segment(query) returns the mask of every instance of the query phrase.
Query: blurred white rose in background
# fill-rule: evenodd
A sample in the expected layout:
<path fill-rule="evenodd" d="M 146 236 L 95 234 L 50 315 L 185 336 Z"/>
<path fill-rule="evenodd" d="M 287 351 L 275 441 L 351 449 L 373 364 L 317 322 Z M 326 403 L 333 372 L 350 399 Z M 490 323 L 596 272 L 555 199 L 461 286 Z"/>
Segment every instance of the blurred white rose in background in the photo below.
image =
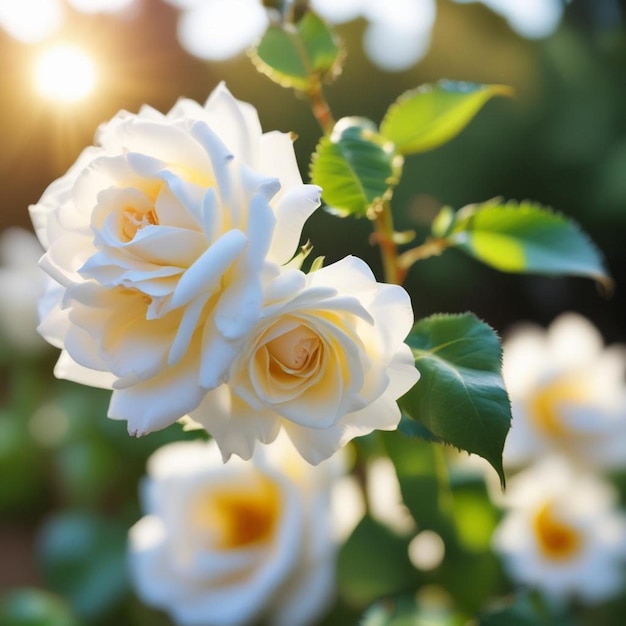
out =
<path fill-rule="evenodd" d="M 574 597 L 589 604 L 602 601 L 623 589 L 626 558 L 626 517 L 616 509 L 617 495 L 609 484 L 590 474 L 581 473 L 562 460 L 550 458 L 517 475 L 511 479 L 503 501 L 507 513 L 493 535 L 493 548 L 503 559 L 505 568 L 516 583 L 538 589 L 551 599 L 559 602 Z"/>
<path fill-rule="evenodd" d="M 404 71 L 415 65 L 428 53 L 437 12 L 436 0 L 333 0 L 310 0 L 311 8 L 330 23 L 339 24 L 361 18 L 366 21 L 363 43 L 365 53 L 375 65 L 388 72 Z M 269 22 L 262 0 L 165 0 L 181 10 L 178 25 L 178 38 L 183 48 L 192 55 L 210 61 L 225 60 L 243 52 L 261 37 Z M 483 0 L 484 4 L 507 21 L 510 27 L 520 35 L 532 39 L 546 37 L 554 32 L 560 23 L 564 8 L 561 0 Z M 455 0 L 460 4 L 479 0 Z"/>
<path fill-rule="evenodd" d="M 252 455 L 256 441 L 269 444 L 283 428 L 302 456 L 312 464 L 320 463 L 353 438 L 377 430 L 394 430 L 400 421 L 400 411 L 396 400 L 412 387 L 419 377 L 410 348 L 403 343 L 413 324 L 413 313 L 409 296 L 402 287 L 377 283 L 366 263 L 354 257 L 347 258 L 306 275 L 297 269 L 285 269 L 267 287 L 262 315 L 230 368 L 226 384 L 208 394 L 190 417 L 205 427 L 216 440 L 226 460 L 232 453 L 246 459 Z"/>
<path fill-rule="evenodd" d="M 303 626 L 314 623 L 328 608 L 334 597 L 336 544 L 334 536 L 331 494 L 335 482 L 344 472 L 341 454 L 314 468 L 304 462 L 285 437 L 258 451 L 250 462 L 233 459 L 224 465 L 215 442 L 182 442 L 167 445 L 153 454 L 148 463 L 148 473 L 142 492 L 146 516 L 131 528 L 129 547 L 132 578 L 138 595 L 146 603 L 164 610 L 181 626 L 235 626 L 251 623 L 265 616 L 273 626 Z M 335 499 L 334 507 L 346 506 Z"/>
<path fill-rule="evenodd" d="M 30 352 L 40 350 L 46 346 L 36 330 L 38 321 L 37 313 L 38 301 L 44 292 L 45 275 L 37 265 L 43 251 L 39 243 L 33 233 L 18 227 L 11 227 L 0 233 L 0 296 L 0 337 L 15 349 L 24 352 Z"/>
<path fill-rule="evenodd" d="M 58 376 L 91 385 L 114 388 L 108 416 L 128 421 L 129 432 L 138 435 L 165 427 L 195 408 L 208 390 L 218 387 L 247 334 L 257 325 L 263 303 L 263 281 L 278 273 L 279 265 L 288 261 L 297 249 L 303 223 L 318 206 L 320 189 L 301 182 L 290 135 L 277 132 L 263 133 L 254 106 L 237 101 L 222 84 L 213 91 L 205 106 L 182 98 L 166 115 L 146 106 L 136 115 L 124 111 L 99 129 L 94 147 L 87 148 L 65 175 L 50 185 L 31 213 L 36 232 L 46 251 L 40 264 L 58 284 L 56 303 L 45 302 L 40 332 L 51 344 L 64 349 L 55 371 Z"/>
<path fill-rule="evenodd" d="M 68 12 L 66 4 L 63 0 L 1 0 L 0 5 L 0 27 L 17 40 L 26 44 L 35 44 L 52 37 L 60 31 L 66 22 Z M 87 13 L 119 13 L 130 8 L 136 0 L 66 0 L 68 6 L 77 11 Z"/>
<path fill-rule="evenodd" d="M 503 374 L 512 402 L 513 422 L 504 448 L 504 462 L 510 466 L 521 465 L 555 452 L 567 456 L 574 461 L 599 469 L 626 466 L 626 352 L 623 346 L 616 345 L 605 348 L 600 334 L 589 321 L 576 314 L 564 314 L 555 320 L 547 330 L 531 325 L 521 327 L 504 340 Z"/>
<path fill-rule="evenodd" d="M 531 39 L 541 39 L 553 34 L 559 25 L 563 16 L 565 4 L 572 0 L 454 0 L 458 3 L 463 4 L 476 2 L 480 1 L 494 12 L 504 18 L 512 29 L 521 36 Z"/>
<path fill-rule="evenodd" d="M 260 0 L 166 0 L 183 9 L 178 21 L 178 39 L 185 50 L 195 56 L 203 59 L 216 61 L 228 59 L 242 52 L 263 34 L 269 22 L 268 15 Z"/>
<path fill-rule="evenodd" d="M 388 0 L 384 3 L 376 0 L 311 0 L 311 8 L 322 17 L 335 24 L 361 18 L 367 20 L 364 42 L 365 52 L 376 65 L 388 71 L 399 71 L 409 68 L 420 60 L 429 49 L 431 33 L 436 14 L 436 0 Z M 261 0 L 165 0 L 181 10 L 178 25 L 178 38 L 183 48 L 192 55 L 210 61 L 226 60 L 242 52 L 254 44 L 263 34 L 269 23 L 268 15 Z"/>

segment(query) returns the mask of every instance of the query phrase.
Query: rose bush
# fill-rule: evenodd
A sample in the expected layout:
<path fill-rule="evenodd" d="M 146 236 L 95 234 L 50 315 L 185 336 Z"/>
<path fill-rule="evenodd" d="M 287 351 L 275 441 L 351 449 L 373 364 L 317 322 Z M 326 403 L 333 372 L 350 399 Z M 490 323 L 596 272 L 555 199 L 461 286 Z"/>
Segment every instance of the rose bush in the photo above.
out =
<path fill-rule="evenodd" d="M 354 257 L 348 258 L 308 274 L 295 269 L 285 269 L 267 286 L 262 316 L 231 366 L 226 384 L 207 394 L 191 418 L 205 427 L 216 440 L 226 460 L 234 453 L 247 460 L 252 455 L 256 441 L 272 442 L 282 427 L 305 460 L 315 464 L 327 458 L 354 437 L 367 434 L 376 429 L 391 430 L 398 426 L 400 413 L 396 400 L 415 384 L 419 377 L 411 350 L 403 343 L 413 324 L 413 312 L 408 294 L 400 286 L 377 283 L 366 263 Z"/>
<path fill-rule="evenodd" d="M 145 602 L 169 612 L 177 624 L 185 626 L 233 626 L 250 623 L 265 615 L 274 626 L 302 626 L 313 623 L 327 608 L 334 595 L 336 545 L 332 530 L 331 491 L 334 480 L 344 472 L 340 455 L 314 469 L 299 458 L 287 440 L 283 438 L 271 446 L 258 451 L 250 462 L 233 459 L 224 465 L 215 442 L 182 442 L 167 445 L 153 454 L 148 463 L 148 476 L 143 489 L 145 516 L 130 530 L 129 541 L 131 573 L 136 591 Z"/>
<path fill-rule="evenodd" d="M 296 252 L 303 224 L 319 204 L 319 187 L 302 184 L 289 135 L 277 132 L 262 133 L 256 110 L 251 105 L 237 101 L 222 84 L 214 90 L 204 106 L 182 98 L 166 115 L 146 106 L 136 115 L 123 111 L 97 131 L 96 145 L 85 150 L 66 174 L 50 185 L 30 212 L 38 236 L 46 251 L 40 264 L 57 283 L 42 307 L 40 333 L 51 343 L 63 349 L 56 371 L 57 376 L 92 385 L 113 388 L 109 417 L 128 420 L 129 432 L 138 435 L 167 426 L 197 406 L 207 391 L 220 384 L 243 339 L 257 323 L 263 302 L 262 276 L 271 276 Z"/>

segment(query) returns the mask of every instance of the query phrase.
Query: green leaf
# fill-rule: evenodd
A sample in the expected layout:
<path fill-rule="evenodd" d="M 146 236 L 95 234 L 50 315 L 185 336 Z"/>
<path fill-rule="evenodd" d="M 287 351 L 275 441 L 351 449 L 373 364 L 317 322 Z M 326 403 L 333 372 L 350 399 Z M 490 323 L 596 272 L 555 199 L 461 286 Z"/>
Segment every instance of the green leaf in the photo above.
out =
<path fill-rule="evenodd" d="M 465 472 L 463 472 L 451 479 L 451 487 L 453 495 L 451 499 L 459 541 L 465 549 L 473 553 L 490 552 L 492 534 L 499 520 L 499 514 L 492 501 L 483 478 L 481 474 L 473 476 Z"/>
<path fill-rule="evenodd" d="M 39 555 L 45 580 L 51 588 L 68 599 L 77 614 L 91 621 L 116 605 L 128 590 L 128 576 L 126 566 L 126 551 L 127 529 L 125 524 L 84 513 L 65 512 L 50 518 L 43 527 L 40 537 Z"/>
<path fill-rule="evenodd" d="M 447 546 L 456 540 L 454 531 L 452 510 L 447 473 L 441 466 L 440 450 L 425 441 L 417 440 L 402 436 L 398 436 L 397 432 L 380 433 L 387 453 L 394 465 L 401 490 L 403 500 L 420 530 L 428 529 L 433 530 L 441 535 Z M 407 422 L 417 425 L 420 424 L 406 417 Z"/>
<path fill-rule="evenodd" d="M 361 626 L 464 626 L 467 622 L 467 618 L 455 612 L 443 602 L 421 602 L 412 594 L 382 600 L 370 607 L 363 617 Z"/>
<path fill-rule="evenodd" d="M 312 158 L 311 171 L 312 182 L 322 187 L 324 200 L 330 210 L 342 216 L 353 215 L 361 217 L 366 215 L 379 204 L 390 199 L 393 191 L 393 187 L 398 182 L 403 159 L 394 154 L 393 146 L 379 135 L 374 123 L 364 118 L 356 117 L 339 119 L 330 137 L 326 136 L 321 139 Z"/>
<path fill-rule="evenodd" d="M 500 626 L 504 624 L 508 626 L 574 626 L 574 619 L 567 613 L 567 609 L 560 614 L 556 612 L 557 606 L 552 610 L 548 604 L 536 594 L 522 593 L 515 596 L 504 599 L 480 614 L 479 617 L 478 626 Z"/>
<path fill-rule="evenodd" d="M 610 290 L 612 282 L 605 268 L 601 254 L 585 233 L 572 221 L 563 215 L 552 211 L 532 202 L 504 202 L 497 199 L 480 204 L 467 206 L 456 214 L 453 225 L 446 238 L 448 245 L 458 248 L 471 256 L 500 271 L 518 273 L 522 272 L 549 275 L 575 275 L 593 278 Z"/>
<path fill-rule="evenodd" d="M 270 25 L 253 53 L 252 57 L 257 69 L 282 86 L 307 91 L 323 77 L 332 76 L 338 73 L 341 60 L 340 48 L 332 32 L 322 19 L 312 12 L 307 12 L 297 24 L 286 22 Z"/>
<path fill-rule="evenodd" d="M 431 229 L 432 234 L 434 237 L 441 238 L 446 237 L 454 224 L 455 210 L 448 206 L 443 206 L 432 222 Z"/>
<path fill-rule="evenodd" d="M 416 584 L 419 576 L 408 557 L 408 539 L 396 535 L 387 528 L 370 517 L 364 517 L 341 549 L 338 561 L 338 583 L 341 596 L 351 605 L 365 607 L 379 597 L 410 589 Z"/>
<path fill-rule="evenodd" d="M 436 315 L 423 319 L 415 325 L 407 340 L 414 353 L 416 365 L 421 374 L 420 380 L 400 401 L 401 410 L 409 417 L 419 422 L 440 439 L 457 447 L 482 456 L 495 468 L 503 484 L 502 452 L 511 417 L 510 404 L 501 374 L 501 344 L 494 330 L 470 313 L 457 315 Z"/>
<path fill-rule="evenodd" d="M 0 623 L 4 626 L 78 626 L 79 622 L 72 614 L 69 607 L 59 598 L 43 590 L 25 588 L 12 591 L 0 599 Z"/>
<path fill-rule="evenodd" d="M 398 429 L 404 436 L 422 439 L 428 442 L 433 442 L 440 443 L 443 441 L 438 437 L 437 437 L 422 424 L 402 414 Z"/>
<path fill-rule="evenodd" d="M 511 96 L 513 92 L 510 87 L 502 85 L 477 85 L 469 83 L 448 81 L 441 81 L 434 85 L 424 85 L 401 95 L 389 108 L 381 124 L 381 134 L 395 144 L 397 152 L 404 155 L 431 150 L 445 143 L 459 134 L 489 99 L 495 96 Z"/>
<path fill-rule="evenodd" d="M 0 518 L 5 519 L 12 515 L 30 515 L 41 510 L 46 506 L 45 465 L 41 449 L 37 447 L 29 430 L 29 423 L 25 416 L 0 408 Z"/>

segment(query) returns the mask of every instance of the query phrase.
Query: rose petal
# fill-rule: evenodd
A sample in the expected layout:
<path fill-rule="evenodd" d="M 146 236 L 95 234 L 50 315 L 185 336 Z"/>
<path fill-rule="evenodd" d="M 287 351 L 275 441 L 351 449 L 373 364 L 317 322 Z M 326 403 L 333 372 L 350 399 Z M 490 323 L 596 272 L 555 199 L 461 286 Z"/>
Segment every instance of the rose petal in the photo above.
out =
<path fill-rule="evenodd" d="M 233 185 L 231 179 L 230 165 L 233 159 L 233 155 L 223 143 L 215 132 L 205 124 L 201 122 L 195 122 L 191 129 L 191 134 L 204 149 L 209 157 L 217 184 L 216 187 L 218 191 L 221 204 L 230 208 L 233 213 L 233 223 L 238 226 L 240 217 L 237 213 L 237 208 L 233 201 Z"/>
<path fill-rule="evenodd" d="M 285 192 L 275 206 L 276 222 L 276 227 L 274 231 L 269 257 L 273 261 L 281 265 L 290 260 L 295 253 L 301 238 L 304 223 L 320 205 L 321 188 L 313 185 L 300 185 L 292 188 Z"/>
<path fill-rule="evenodd" d="M 236 100 L 222 81 L 211 93 L 205 105 L 207 123 L 211 127 L 218 129 L 219 137 L 230 150 L 246 163 L 254 167 L 260 163 L 258 146 L 261 139 L 261 127 L 256 109 L 249 104 Z"/>
<path fill-rule="evenodd" d="M 201 402 L 206 390 L 199 387 L 196 379 L 198 367 L 197 360 L 199 355 L 188 352 L 183 360 L 174 367 L 163 370 L 159 375 L 126 388 L 114 390 L 109 407 L 108 418 L 127 420 L 129 434 L 139 436 L 164 428 L 194 410 Z"/>
<path fill-rule="evenodd" d="M 191 413 L 191 417 L 206 428 L 218 444 L 225 462 L 234 454 L 245 460 L 251 459 L 254 450 L 255 442 L 270 443 L 277 437 L 280 427 L 280 423 L 273 411 L 260 411 L 252 410 L 241 400 L 232 394 L 227 385 L 223 385 L 207 394 L 199 407 Z"/>
<path fill-rule="evenodd" d="M 182 359 L 190 344 L 194 333 L 197 331 L 198 323 L 207 299 L 206 297 L 201 296 L 189 303 L 184 312 L 177 332 L 169 352 L 168 359 L 168 365 L 172 366 L 178 363 Z"/>
<path fill-rule="evenodd" d="M 57 378 L 70 380 L 82 384 L 95 387 L 107 389 L 112 389 L 115 381 L 115 376 L 109 372 L 93 370 L 80 365 L 69 355 L 67 351 L 63 350 L 58 359 L 54 369 L 54 374 Z"/>
<path fill-rule="evenodd" d="M 183 306 L 203 292 L 209 293 L 215 290 L 227 269 L 242 252 L 248 243 L 246 236 L 239 230 L 230 230 L 225 233 L 200 255 L 197 259 L 181 277 L 172 299 L 172 306 L 177 307 Z"/>
<path fill-rule="evenodd" d="M 292 134 L 276 131 L 272 131 L 263 134 L 260 140 L 260 157 L 256 165 L 256 169 L 265 174 L 279 177 L 281 185 L 281 190 L 275 199 L 280 200 L 283 195 L 302 185 L 302 180 L 295 156 Z"/>
<path fill-rule="evenodd" d="M 213 389 L 222 383 L 231 364 L 238 352 L 239 346 L 235 343 L 227 340 L 219 334 L 214 325 L 213 319 L 211 317 L 205 324 L 203 331 L 201 349 L 202 358 L 200 363 L 199 380 L 200 385 L 206 389 Z"/>

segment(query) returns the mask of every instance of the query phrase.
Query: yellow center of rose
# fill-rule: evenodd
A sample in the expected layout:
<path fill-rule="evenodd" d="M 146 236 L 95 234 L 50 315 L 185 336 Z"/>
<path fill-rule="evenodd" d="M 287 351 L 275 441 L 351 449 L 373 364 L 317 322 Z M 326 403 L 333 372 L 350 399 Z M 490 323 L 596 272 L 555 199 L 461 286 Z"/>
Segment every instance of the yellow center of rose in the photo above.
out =
<path fill-rule="evenodd" d="M 302 373 L 309 372 L 317 362 L 321 346 L 319 336 L 304 325 L 301 325 L 270 341 L 266 345 L 272 363 L 287 373 Z"/>
<path fill-rule="evenodd" d="M 224 491 L 213 491 L 198 502 L 192 516 L 195 527 L 200 530 L 209 529 L 215 537 L 213 544 L 216 548 L 223 550 L 231 550 L 264 543 L 272 537 L 280 518 L 281 503 L 279 489 L 274 483 L 267 479 L 262 479 L 253 489 L 249 488 Z"/>
<path fill-rule="evenodd" d="M 531 400 L 529 404 L 530 416 L 535 425 L 548 436 L 561 437 L 571 434 L 563 422 L 560 405 L 567 403 L 575 404 L 584 401 L 586 395 L 584 385 L 570 377 L 561 377 L 543 387 Z"/>
<path fill-rule="evenodd" d="M 580 550 L 582 543 L 582 539 L 580 534 L 577 529 L 573 528 L 557 518 L 554 514 L 552 504 L 547 502 L 539 511 L 535 516 L 533 522 L 533 529 L 537 539 L 539 547 L 542 553 L 547 559 L 554 560 L 564 560 L 570 558 Z"/>
<path fill-rule="evenodd" d="M 136 235 L 138 231 L 146 226 L 159 224 L 158 218 L 154 209 L 146 211 L 141 211 L 133 207 L 126 207 L 121 211 L 120 218 L 120 237 L 122 241 L 127 242 L 131 241 Z"/>

